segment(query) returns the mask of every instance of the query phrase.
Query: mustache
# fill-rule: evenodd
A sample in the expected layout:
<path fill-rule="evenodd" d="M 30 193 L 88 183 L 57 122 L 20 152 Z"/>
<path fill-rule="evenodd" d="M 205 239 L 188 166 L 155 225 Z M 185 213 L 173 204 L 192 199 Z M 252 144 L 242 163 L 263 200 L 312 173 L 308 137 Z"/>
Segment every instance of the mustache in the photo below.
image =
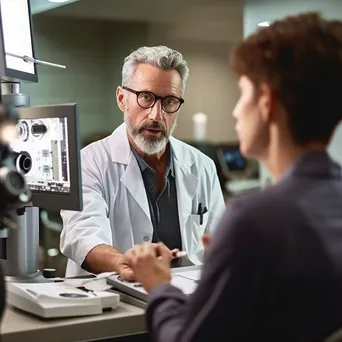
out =
<path fill-rule="evenodd" d="M 158 122 L 152 122 L 150 123 L 146 123 L 141 125 L 138 130 L 139 133 L 143 130 L 145 129 L 158 130 L 162 132 L 162 133 L 166 135 L 166 129 L 164 125 L 162 123 Z"/>

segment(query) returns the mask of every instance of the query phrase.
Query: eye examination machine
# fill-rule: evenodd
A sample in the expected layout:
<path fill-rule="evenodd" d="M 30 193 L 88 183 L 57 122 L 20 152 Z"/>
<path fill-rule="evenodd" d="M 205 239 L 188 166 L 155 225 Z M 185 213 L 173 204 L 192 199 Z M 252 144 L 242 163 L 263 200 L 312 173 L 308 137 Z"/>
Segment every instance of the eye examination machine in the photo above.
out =
<path fill-rule="evenodd" d="M 9 130 L 3 134 L 8 136 L 9 146 L 8 156 L 16 170 L 10 169 L 5 165 L 0 168 L 0 185 L 9 198 L 18 198 L 15 218 L 3 218 L 0 223 L 0 265 L 5 276 L 7 292 L 7 303 L 22 310 L 44 317 L 82 316 L 102 313 L 105 308 L 115 309 L 119 302 L 119 294 L 106 291 L 107 287 L 101 286 L 105 276 L 98 276 L 87 282 L 74 283 L 54 278 L 45 277 L 39 269 L 39 208 L 58 210 L 82 210 L 79 132 L 77 104 L 66 104 L 31 106 L 29 97 L 21 93 L 21 82 L 38 82 L 37 65 L 41 64 L 50 67 L 65 69 L 65 66 L 42 61 L 35 59 L 30 6 L 29 0 L 0 0 L 0 65 L 1 87 L 1 105 L 17 117 L 15 132 Z"/>
<path fill-rule="evenodd" d="M 124 307 L 120 301 L 142 308 L 146 307 L 148 295 L 139 283 L 123 281 L 116 272 L 109 272 L 77 278 L 56 278 L 51 270 L 39 270 L 39 235 L 40 209 L 81 211 L 83 208 L 78 115 L 78 107 L 76 103 L 30 106 L 30 97 L 22 93 L 21 82 L 38 83 L 37 66 L 66 69 L 65 66 L 35 59 L 30 0 L 0 0 L 0 76 L 1 80 L 0 116 L 0 203 L 10 205 L 9 213 L 2 211 L 0 217 L 0 269 L 4 275 L 6 288 L 6 300 L 9 307 L 25 314 L 29 313 L 44 318 L 54 318 L 97 315 L 102 319 L 108 310 L 118 312 L 118 319 Z M 172 284 L 188 295 L 196 289 L 201 270 L 196 266 L 172 270 Z M 12 124 L 6 126 L 7 121 Z"/>

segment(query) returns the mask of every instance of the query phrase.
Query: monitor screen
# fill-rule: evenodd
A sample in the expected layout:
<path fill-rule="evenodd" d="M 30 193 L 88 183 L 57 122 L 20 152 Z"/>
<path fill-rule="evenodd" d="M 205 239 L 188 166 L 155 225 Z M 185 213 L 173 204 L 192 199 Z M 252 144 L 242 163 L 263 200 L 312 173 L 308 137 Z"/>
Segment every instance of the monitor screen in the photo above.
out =
<path fill-rule="evenodd" d="M 13 151 L 17 168 L 24 174 L 28 185 L 32 191 L 32 204 L 45 209 L 62 210 L 82 210 L 83 205 L 82 198 L 82 192 L 79 133 L 77 110 L 77 104 L 64 104 L 47 106 L 25 107 L 18 108 L 20 119 L 17 125 L 17 138 L 10 143 Z"/>
<path fill-rule="evenodd" d="M 53 118 L 21 119 L 17 125 L 18 133 L 18 139 L 12 142 L 11 147 L 17 154 L 16 163 L 17 169 L 21 170 L 25 174 L 26 182 L 33 191 L 65 193 L 70 193 L 70 167 L 68 153 L 68 134 L 67 117 L 62 118 Z"/>
<path fill-rule="evenodd" d="M 2 41 L 2 48 L 4 51 L 4 71 L 5 75 L 0 75 L 19 80 L 30 81 L 37 82 L 36 67 L 34 63 L 28 62 L 13 56 L 27 56 L 33 59 L 34 55 L 32 28 L 32 24 L 29 0 L 0 0 L 1 25 Z"/>
<path fill-rule="evenodd" d="M 226 164 L 229 171 L 243 171 L 247 167 L 247 163 L 245 158 L 244 158 L 241 153 L 238 149 L 236 150 L 227 150 L 223 151 L 223 156 Z"/>

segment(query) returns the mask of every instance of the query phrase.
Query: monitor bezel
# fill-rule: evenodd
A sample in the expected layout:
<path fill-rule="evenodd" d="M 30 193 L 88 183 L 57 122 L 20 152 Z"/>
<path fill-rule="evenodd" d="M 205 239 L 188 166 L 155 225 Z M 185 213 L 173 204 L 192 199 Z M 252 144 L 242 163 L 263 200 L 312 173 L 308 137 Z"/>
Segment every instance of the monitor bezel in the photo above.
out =
<path fill-rule="evenodd" d="M 20 119 L 30 119 L 59 118 L 67 118 L 69 159 L 70 177 L 70 193 L 41 192 L 43 191 L 32 190 L 32 205 L 45 209 L 58 210 L 68 210 L 83 211 L 82 185 L 80 149 L 80 141 L 78 115 L 78 106 L 75 102 L 70 104 L 65 104 L 23 107 L 18 108 Z"/>
<path fill-rule="evenodd" d="M 4 44 L 3 28 L 2 23 L 1 4 L 0 0 L 0 51 L 2 52 L 0 55 L 0 76 L 2 80 L 9 81 L 16 81 L 16 82 L 20 81 L 37 83 L 38 79 L 37 67 L 34 62 L 34 74 L 29 73 L 13 69 L 7 67 L 6 60 L 6 54 Z M 35 58 L 35 47 L 33 29 L 33 24 L 31 10 L 30 2 L 31 1 L 27 0 L 29 19 L 31 39 L 32 50 L 33 58 Z"/>

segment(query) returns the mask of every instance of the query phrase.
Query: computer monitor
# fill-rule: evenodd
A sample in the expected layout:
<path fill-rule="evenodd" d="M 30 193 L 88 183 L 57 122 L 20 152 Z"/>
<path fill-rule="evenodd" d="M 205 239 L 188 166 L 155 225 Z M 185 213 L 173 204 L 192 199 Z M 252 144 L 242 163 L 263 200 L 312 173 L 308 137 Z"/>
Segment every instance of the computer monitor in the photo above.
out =
<path fill-rule="evenodd" d="M 35 58 L 32 29 L 32 18 L 29 0 L 0 0 L 0 76 L 3 80 L 14 81 L 21 81 L 38 82 L 38 77 L 35 63 L 26 62 L 22 59 L 18 58 L 18 56 L 26 56 L 31 58 Z"/>
<path fill-rule="evenodd" d="M 242 155 L 239 149 L 235 149 L 229 150 L 230 149 L 226 150 L 223 150 L 223 157 L 229 171 L 241 171 L 245 170 L 247 166 L 247 162 L 245 158 Z"/>
<path fill-rule="evenodd" d="M 32 205 L 46 209 L 59 210 L 83 210 L 81 174 L 80 169 L 80 154 L 79 129 L 76 103 L 59 105 L 24 107 L 18 108 L 20 119 L 17 126 L 18 137 L 10 143 L 15 155 L 16 166 L 25 174 L 26 181 L 32 192 Z"/>
<path fill-rule="evenodd" d="M 220 146 L 217 150 L 217 157 L 222 172 L 226 178 L 230 178 L 232 175 L 236 175 L 241 174 L 247 170 L 248 164 L 247 160 L 243 156 L 241 153 L 238 145 L 232 145 L 226 144 L 228 145 Z"/>

